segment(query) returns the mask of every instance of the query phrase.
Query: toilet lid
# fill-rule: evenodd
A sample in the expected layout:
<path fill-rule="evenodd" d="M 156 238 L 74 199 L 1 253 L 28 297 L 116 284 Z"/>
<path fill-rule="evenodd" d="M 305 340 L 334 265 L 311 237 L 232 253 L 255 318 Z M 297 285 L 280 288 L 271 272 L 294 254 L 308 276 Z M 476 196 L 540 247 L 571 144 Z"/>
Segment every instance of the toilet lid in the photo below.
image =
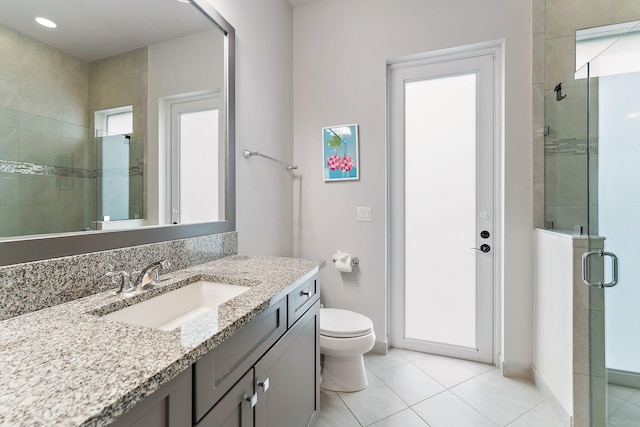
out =
<path fill-rule="evenodd" d="M 373 331 L 373 322 L 367 317 L 358 313 L 346 310 L 331 308 L 322 308 L 320 311 L 320 334 L 326 336 L 340 338 L 349 338 L 363 336 Z"/>

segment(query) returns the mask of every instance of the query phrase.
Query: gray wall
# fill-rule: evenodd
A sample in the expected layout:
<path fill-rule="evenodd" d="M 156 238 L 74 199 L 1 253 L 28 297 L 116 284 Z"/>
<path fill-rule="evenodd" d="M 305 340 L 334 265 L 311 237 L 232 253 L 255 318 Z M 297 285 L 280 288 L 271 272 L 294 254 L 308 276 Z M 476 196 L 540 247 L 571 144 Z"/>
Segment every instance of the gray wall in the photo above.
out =
<path fill-rule="evenodd" d="M 294 8 L 294 158 L 304 176 L 294 188 L 294 218 L 295 256 L 329 259 L 337 248 L 360 258 L 360 265 L 356 273 L 342 275 L 330 266 L 323 275 L 323 298 L 329 305 L 360 311 L 373 319 L 378 341 L 387 340 L 387 288 L 393 284 L 386 283 L 385 220 L 386 61 L 393 58 L 505 38 L 505 118 L 503 158 L 503 229 L 501 282 L 502 292 L 502 356 L 516 368 L 527 372 L 531 361 L 532 308 L 531 303 L 531 97 L 531 0 L 506 0 L 441 2 L 418 0 L 325 0 Z M 360 181 L 325 184 L 322 179 L 321 127 L 357 122 L 360 126 Z M 356 206 L 372 206 L 372 222 L 356 222 Z"/>
<path fill-rule="evenodd" d="M 292 132 L 294 115 L 292 107 L 292 8 L 286 0 L 208 0 L 236 30 L 236 139 L 237 229 L 239 233 L 239 252 L 249 254 L 287 256 L 293 255 L 292 223 L 293 201 L 291 190 L 295 177 L 278 165 L 261 158 L 243 159 L 242 154 L 243 149 L 256 150 L 289 163 L 293 158 Z"/>

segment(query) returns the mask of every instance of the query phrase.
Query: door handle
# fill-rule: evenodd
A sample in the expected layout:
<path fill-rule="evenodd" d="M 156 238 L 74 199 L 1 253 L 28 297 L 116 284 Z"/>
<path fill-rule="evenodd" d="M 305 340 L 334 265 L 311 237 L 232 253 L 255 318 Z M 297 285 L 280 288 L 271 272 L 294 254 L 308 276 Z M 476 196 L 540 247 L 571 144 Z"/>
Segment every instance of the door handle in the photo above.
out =
<path fill-rule="evenodd" d="M 614 287 L 618 282 L 618 258 L 614 253 L 601 250 L 596 251 L 590 251 L 583 254 L 582 259 L 582 281 L 587 285 L 593 287 L 603 288 Z M 590 275 L 590 258 L 593 256 L 606 257 L 610 257 L 612 262 L 612 277 L 611 281 L 606 283 L 601 281 L 593 282 Z"/>
<path fill-rule="evenodd" d="M 481 248 L 471 248 L 471 249 L 480 251 L 484 253 L 486 253 L 490 252 L 491 248 L 488 244 L 483 244 L 479 247 Z"/>

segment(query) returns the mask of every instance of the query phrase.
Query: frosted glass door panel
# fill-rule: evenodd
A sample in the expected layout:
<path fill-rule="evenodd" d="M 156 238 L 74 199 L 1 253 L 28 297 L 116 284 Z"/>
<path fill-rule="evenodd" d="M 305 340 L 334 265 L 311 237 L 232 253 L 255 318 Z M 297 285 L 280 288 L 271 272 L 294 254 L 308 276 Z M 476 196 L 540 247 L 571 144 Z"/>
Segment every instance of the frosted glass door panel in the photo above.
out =
<path fill-rule="evenodd" d="M 406 285 L 405 300 L 406 317 L 405 338 L 476 349 L 476 253 L 473 249 L 476 245 L 476 175 L 477 106 L 476 73 L 405 82 L 405 165 L 406 169 L 405 216 Z"/>
<path fill-rule="evenodd" d="M 180 223 L 196 223 L 218 221 L 218 116 L 218 110 L 207 110 L 180 114 L 180 182 L 179 186 L 180 218 Z"/>

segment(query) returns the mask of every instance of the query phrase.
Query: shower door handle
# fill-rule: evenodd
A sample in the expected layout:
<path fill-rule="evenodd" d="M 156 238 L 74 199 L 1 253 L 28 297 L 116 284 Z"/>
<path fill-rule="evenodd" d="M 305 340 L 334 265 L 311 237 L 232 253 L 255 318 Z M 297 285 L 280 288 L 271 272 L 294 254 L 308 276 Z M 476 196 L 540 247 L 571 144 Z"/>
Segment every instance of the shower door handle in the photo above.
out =
<path fill-rule="evenodd" d="M 583 254 L 582 259 L 582 279 L 585 284 L 592 287 L 606 288 L 615 286 L 618 282 L 618 258 L 614 253 L 601 250 L 596 251 L 590 251 Z M 612 277 L 610 282 L 606 282 L 601 281 L 593 282 L 590 276 L 590 258 L 593 256 L 606 257 L 610 257 L 612 262 Z"/>

